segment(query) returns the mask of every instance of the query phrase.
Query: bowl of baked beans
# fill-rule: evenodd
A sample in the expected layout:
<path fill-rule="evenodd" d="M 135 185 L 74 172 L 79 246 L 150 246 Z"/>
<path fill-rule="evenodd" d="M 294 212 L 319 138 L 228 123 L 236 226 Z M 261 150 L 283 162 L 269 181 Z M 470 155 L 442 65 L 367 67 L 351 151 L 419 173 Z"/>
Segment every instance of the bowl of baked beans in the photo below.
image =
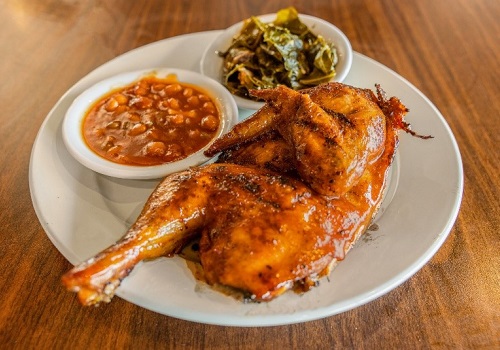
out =
<path fill-rule="evenodd" d="M 127 179 L 155 179 L 201 164 L 209 160 L 203 153 L 213 141 L 228 131 L 238 120 L 238 110 L 232 95 L 219 83 L 198 73 L 181 69 L 165 68 L 157 68 L 123 73 L 101 81 L 86 90 L 75 99 L 67 111 L 63 121 L 63 140 L 70 154 L 83 165 L 96 172 L 109 176 Z"/>

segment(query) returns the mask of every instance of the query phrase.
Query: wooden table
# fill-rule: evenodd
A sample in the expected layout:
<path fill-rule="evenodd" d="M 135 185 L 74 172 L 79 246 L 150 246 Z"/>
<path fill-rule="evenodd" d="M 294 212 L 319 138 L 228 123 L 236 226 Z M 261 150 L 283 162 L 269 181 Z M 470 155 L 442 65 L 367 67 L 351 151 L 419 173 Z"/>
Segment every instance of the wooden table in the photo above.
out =
<path fill-rule="evenodd" d="M 59 98 L 77 81 L 98 66 L 123 53 L 149 43 L 183 34 L 224 28 L 251 15 L 270 13 L 288 5 L 289 1 L 237 1 L 215 0 L 171 1 L 108 1 L 6 0 L 0 8 L 0 50 L 1 56 L 0 75 L 4 80 L 0 87 L 1 114 L 0 119 L 1 170 L 0 247 L 0 347 L 7 349 L 118 348 L 312 348 L 444 348 L 498 348 L 500 344 L 500 167 L 500 85 L 499 74 L 500 2 L 489 0 L 422 0 L 418 1 L 370 0 L 292 1 L 299 12 L 320 17 L 338 26 L 350 39 L 354 50 L 375 59 L 405 77 L 428 97 L 442 113 L 455 135 L 463 157 L 465 186 L 461 208 L 456 222 L 447 240 L 430 262 L 404 284 L 379 299 L 347 312 L 320 320 L 286 326 L 243 328 L 198 324 L 157 314 L 117 298 L 110 304 L 97 308 L 84 308 L 60 285 L 60 277 L 71 266 L 48 239 L 33 209 L 28 181 L 31 148 L 40 126 Z"/>

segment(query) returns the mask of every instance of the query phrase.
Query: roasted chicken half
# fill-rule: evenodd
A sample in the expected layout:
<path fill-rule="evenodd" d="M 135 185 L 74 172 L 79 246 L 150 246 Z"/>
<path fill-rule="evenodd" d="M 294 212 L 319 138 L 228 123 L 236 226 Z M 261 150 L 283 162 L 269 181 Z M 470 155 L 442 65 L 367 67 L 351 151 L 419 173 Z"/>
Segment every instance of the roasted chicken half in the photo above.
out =
<path fill-rule="evenodd" d="M 62 277 L 63 284 L 70 290 L 78 293 L 79 300 L 86 305 L 110 301 L 121 281 L 141 260 L 176 254 L 190 240 L 199 236 L 199 253 L 206 280 L 210 285 L 223 285 L 242 292 L 251 300 L 268 301 L 297 285 L 310 287 L 338 261 L 343 259 L 358 237 L 365 231 L 381 202 L 387 173 L 396 149 L 398 129 L 410 130 L 402 118 L 407 110 L 397 98 L 385 99 L 380 88 L 377 94 L 337 83 L 324 85 L 298 93 L 285 87 L 254 92 L 268 103 L 252 117 L 237 126 L 226 136 L 217 141 L 207 153 L 213 155 L 224 150 L 219 162 L 187 170 L 166 177 L 152 193 L 138 219 L 117 243 L 72 269 Z"/>

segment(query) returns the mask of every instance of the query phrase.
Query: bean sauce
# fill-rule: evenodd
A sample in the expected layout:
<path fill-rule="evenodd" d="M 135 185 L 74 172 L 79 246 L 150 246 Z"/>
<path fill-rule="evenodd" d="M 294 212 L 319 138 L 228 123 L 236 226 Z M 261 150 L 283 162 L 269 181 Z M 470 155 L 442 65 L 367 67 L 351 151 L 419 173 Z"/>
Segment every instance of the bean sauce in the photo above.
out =
<path fill-rule="evenodd" d="M 180 160 L 196 152 L 208 144 L 216 136 L 220 123 L 220 114 L 212 98 L 199 87 L 181 82 L 173 75 L 162 79 L 154 76 L 149 76 L 125 87 L 113 90 L 91 106 L 84 119 L 82 130 L 86 142 L 93 151 L 102 157 L 116 163 L 138 166 L 156 165 Z"/>

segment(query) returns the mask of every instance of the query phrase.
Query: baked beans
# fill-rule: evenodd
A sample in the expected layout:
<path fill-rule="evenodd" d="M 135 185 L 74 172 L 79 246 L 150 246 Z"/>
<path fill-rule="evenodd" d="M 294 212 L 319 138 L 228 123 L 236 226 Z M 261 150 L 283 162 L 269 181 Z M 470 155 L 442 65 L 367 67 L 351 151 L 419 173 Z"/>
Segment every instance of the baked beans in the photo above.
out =
<path fill-rule="evenodd" d="M 198 151 L 210 142 L 216 135 L 220 125 L 220 113 L 211 97 L 199 87 L 179 82 L 174 74 L 160 79 L 151 75 L 127 86 L 113 90 L 91 106 L 84 119 L 82 129 L 85 141 L 92 150 L 102 157 L 116 163 L 139 166 L 156 165 L 180 160 Z"/>

